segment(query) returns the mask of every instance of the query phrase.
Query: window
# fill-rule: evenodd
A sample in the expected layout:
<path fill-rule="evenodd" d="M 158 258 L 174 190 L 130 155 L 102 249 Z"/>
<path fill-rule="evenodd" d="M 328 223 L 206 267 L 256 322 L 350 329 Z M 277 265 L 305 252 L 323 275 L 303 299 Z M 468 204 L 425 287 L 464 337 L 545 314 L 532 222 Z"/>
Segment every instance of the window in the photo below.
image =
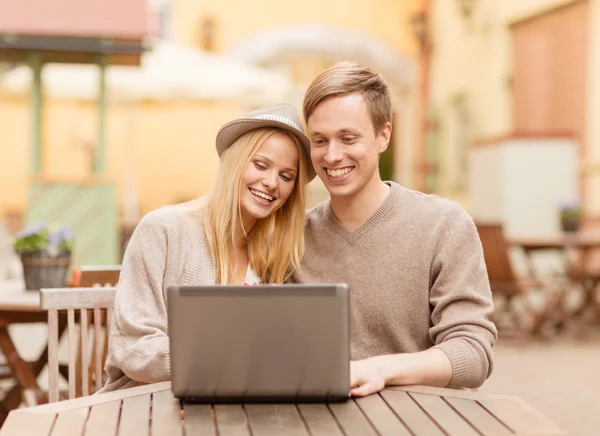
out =
<path fill-rule="evenodd" d="M 172 9 L 171 0 L 149 0 L 151 9 L 157 16 L 158 28 L 157 36 L 162 39 L 169 40 L 172 38 Z"/>

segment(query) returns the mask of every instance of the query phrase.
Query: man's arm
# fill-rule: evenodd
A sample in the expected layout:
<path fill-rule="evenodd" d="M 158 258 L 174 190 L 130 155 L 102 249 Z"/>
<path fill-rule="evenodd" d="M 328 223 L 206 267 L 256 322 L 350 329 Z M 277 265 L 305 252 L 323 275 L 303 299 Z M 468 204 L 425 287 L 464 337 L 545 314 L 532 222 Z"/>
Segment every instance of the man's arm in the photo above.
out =
<path fill-rule="evenodd" d="M 425 385 L 439 387 L 447 387 L 452 377 L 452 368 L 450 360 L 443 351 L 433 348 L 421 352 L 385 355 L 381 355 L 358 361 L 351 362 L 351 394 L 355 396 L 364 396 L 376 393 L 388 385 Z"/>
<path fill-rule="evenodd" d="M 436 245 L 432 262 L 429 298 L 432 309 L 430 335 L 434 348 L 416 353 L 396 354 L 372 357 L 364 360 L 352 362 L 351 369 L 352 395 L 367 395 L 378 391 L 386 385 L 402 385 L 419 384 L 442 387 L 459 388 L 480 386 L 491 373 L 493 365 L 493 345 L 497 336 L 496 328 L 488 317 L 494 309 L 480 240 L 472 218 L 460 207 L 455 204 L 440 221 L 436 232 Z"/>

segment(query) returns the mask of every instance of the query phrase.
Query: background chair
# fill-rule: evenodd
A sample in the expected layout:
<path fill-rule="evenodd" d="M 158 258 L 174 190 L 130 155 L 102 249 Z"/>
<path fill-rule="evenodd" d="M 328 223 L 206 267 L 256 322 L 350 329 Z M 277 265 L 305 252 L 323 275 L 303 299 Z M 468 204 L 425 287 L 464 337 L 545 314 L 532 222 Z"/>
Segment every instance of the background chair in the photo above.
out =
<path fill-rule="evenodd" d="M 533 268 L 529 268 L 529 275 L 525 277 L 518 277 L 515 273 L 509 254 L 509 246 L 504 236 L 502 225 L 497 223 L 476 223 L 482 246 L 492 293 L 496 302 L 499 300 L 494 313 L 494 321 L 501 330 L 505 319 L 510 319 L 513 327 L 518 334 L 540 334 L 546 322 L 553 323 L 562 317 L 562 301 L 565 285 L 560 278 L 553 276 L 551 280 L 535 277 Z M 534 293 L 538 293 L 543 303 L 541 308 L 536 308 L 532 301 Z M 519 313 L 518 306 L 522 308 Z M 520 304 L 515 304 L 518 299 Z"/>
<path fill-rule="evenodd" d="M 59 400 L 59 389 L 58 384 L 59 376 L 58 353 L 59 338 L 58 333 L 58 323 L 59 311 L 67 311 L 68 347 L 68 399 L 91 394 L 100 389 L 104 383 L 104 366 L 106 359 L 108 341 L 114 296 L 116 291 L 115 287 L 95 287 L 93 288 L 61 288 L 41 289 L 40 304 L 42 308 L 48 310 L 48 362 L 49 384 L 49 402 L 55 402 Z M 93 323 L 92 338 L 89 334 L 89 324 Z"/>

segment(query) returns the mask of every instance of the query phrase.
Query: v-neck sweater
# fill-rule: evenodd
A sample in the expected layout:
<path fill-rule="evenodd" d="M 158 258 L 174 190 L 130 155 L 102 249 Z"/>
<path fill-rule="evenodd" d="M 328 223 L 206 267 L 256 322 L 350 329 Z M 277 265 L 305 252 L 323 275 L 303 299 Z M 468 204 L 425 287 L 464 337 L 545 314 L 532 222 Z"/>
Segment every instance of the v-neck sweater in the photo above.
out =
<path fill-rule="evenodd" d="M 307 212 L 305 227 L 306 252 L 300 272 L 294 274 L 292 281 L 314 283 L 348 283 L 350 292 L 351 358 L 357 360 L 378 355 L 419 352 L 433 347 L 441 349 L 448 357 L 452 366 L 452 377 L 449 388 L 470 388 L 480 386 L 493 371 L 493 346 L 497 336 L 496 327 L 490 319 L 493 303 L 481 243 L 473 220 L 458 203 L 407 189 L 389 181 L 390 191 L 383 203 L 364 223 L 354 230 L 347 229 L 334 215 L 329 199 Z"/>

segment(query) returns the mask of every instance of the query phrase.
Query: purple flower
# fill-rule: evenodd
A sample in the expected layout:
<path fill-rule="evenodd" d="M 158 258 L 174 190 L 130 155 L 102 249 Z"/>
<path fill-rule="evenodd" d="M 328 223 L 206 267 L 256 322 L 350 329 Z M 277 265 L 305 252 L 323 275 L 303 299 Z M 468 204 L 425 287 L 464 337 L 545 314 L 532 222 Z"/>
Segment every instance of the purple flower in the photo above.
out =
<path fill-rule="evenodd" d="M 65 227 L 63 227 L 65 226 L 61 227 L 60 232 L 59 232 L 63 240 L 66 240 L 73 239 L 75 235 Z"/>
<path fill-rule="evenodd" d="M 61 234 L 59 233 L 53 233 L 48 236 L 48 242 L 55 245 L 59 243 L 62 239 Z"/>
<path fill-rule="evenodd" d="M 561 210 L 569 210 L 578 209 L 582 207 L 581 201 L 579 199 L 575 198 L 570 198 L 572 199 L 567 199 L 561 200 L 558 204 L 558 208 Z"/>

